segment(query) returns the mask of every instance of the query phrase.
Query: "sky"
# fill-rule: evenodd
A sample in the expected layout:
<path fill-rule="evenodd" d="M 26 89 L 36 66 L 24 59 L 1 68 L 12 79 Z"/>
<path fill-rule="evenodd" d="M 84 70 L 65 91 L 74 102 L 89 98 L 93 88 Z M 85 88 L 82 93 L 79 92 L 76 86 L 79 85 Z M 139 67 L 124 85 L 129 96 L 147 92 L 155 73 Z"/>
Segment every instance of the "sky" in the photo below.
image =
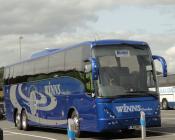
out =
<path fill-rule="evenodd" d="M 108 39 L 114 39 L 137 40 L 147 42 L 151 48 L 153 54 L 164 56 L 168 64 L 168 73 L 175 73 L 175 0 L 87 0 L 47 0 L 0 0 L 0 66 L 8 65 L 16 62 L 20 60 L 20 54 L 19 39 L 22 35 L 21 44 L 21 50 L 22 60 L 30 58 L 31 54 L 45 49 L 46 48 L 61 48 L 73 44 L 89 40 Z M 157 66 L 159 70 L 160 65 L 156 62 Z"/>

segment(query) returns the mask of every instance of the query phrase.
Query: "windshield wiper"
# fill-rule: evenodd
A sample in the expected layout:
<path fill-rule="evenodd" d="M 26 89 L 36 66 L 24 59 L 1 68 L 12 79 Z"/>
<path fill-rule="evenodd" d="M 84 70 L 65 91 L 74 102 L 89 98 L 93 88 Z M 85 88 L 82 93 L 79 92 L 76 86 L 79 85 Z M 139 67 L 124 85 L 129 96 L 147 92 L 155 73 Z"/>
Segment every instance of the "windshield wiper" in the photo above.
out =
<path fill-rule="evenodd" d="M 105 96 L 105 98 L 127 98 L 134 97 L 132 98 L 136 97 L 140 97 L 140 95 L 139 94 L 135 95 L 131 94 L 118 94 L 120 95 L 110 96 Z"/>
<path fill-rule="evenodd" d="M 126 91 L 126 93 L 143 93 L 150 92 L 145 90 L 145 91 L 134 90 L 132 91 Z"/>
<path fill-rule="evenodd" d="M 106 96 L 104 97 L 108 98 L 130 98 L 147 96 L 151 96 L 157 99 L 158 98 L 158 94 L 155 94 L 155 92 L 147 91 L 126 91 L 124 95 L 124 93 L 122 94 L 117 95 L 113 96 L 108 96 L 110 97 Z M 127 93 L 129 94 L 126 94 Z"/>
<path fill-rule="evenodd" d="M 143 95 L 144 92 L 144 95 L 149 95 L 153 96 L 157 98 L 158 96 L 159 95 L 154 93 L 156 92 L 148 91 L 126 91 L 126 93 L 136 93 L 134 94 L 128 94 L 131 95 Z M 142 94 L 139 94 L 140 93 Z"/>

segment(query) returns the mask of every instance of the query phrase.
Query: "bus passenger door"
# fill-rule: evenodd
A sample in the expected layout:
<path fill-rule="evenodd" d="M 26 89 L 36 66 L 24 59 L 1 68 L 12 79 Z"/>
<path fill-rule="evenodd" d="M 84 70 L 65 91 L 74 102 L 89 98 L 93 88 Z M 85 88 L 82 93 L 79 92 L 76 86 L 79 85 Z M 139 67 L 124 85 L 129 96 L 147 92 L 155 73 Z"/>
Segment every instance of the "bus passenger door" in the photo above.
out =
<path fill-rule="evenodd" d="M 88 94 L 89 95 L 84 95 L 84 97 L 80 98 L 80 100 L 78 104 L 79 104 L 79 109 L 81 116 L 82 117 L 80 121 L 83 121 L 79 123 L 81 123 L 81 129 L 90 131 L 90 130 L 94 129 L 92 130 L 96 130 L 97 126 L 96 124 L 97 124 L 96 122 L 97 118 L 96 113 L 97 115 L 96 109 L 95 98 L 92 97 Z M 87 93 L 83 93 L 86 94 L 87 94 Z"/>
<path fill-rule="evenodd" d="M 97 114 L 95 98 L 95 92 L 96 82 L 94 79 L 93 81 L 92 70 L 91 62 L 90 61 L 86 61 L 88 62 L 85 62 L 85 81 L 86 81 L 84 85 L 85 87 L 85 91 L 83 95 L 80 99 L 79 104 L 80 107 L 79 107 L 83 120 L 81 127 L 82 129 L 87 130 L 89 131 L 93 129 L 95 130 L 97 128 L 96 121 L 97 117 L 96 114 Z"/>

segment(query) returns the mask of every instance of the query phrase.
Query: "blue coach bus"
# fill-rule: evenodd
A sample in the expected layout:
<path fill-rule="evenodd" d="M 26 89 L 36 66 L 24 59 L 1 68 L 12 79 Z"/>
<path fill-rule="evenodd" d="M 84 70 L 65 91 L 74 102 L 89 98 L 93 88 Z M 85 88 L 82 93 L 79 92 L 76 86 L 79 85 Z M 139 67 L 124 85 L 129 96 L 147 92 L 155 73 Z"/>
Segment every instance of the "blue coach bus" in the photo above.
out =
<path fill-rule="evenodd" d="M 147 43 L 138 41 L 114 40 L 99 40 L 86 42 L 65 48 L 52 51 L 46 55 L 35 57 L 25 61 L 5 67 L 4 72 L 4 85 L 3 87 L 5 98 L 6 115 L 8 120 L 14 122 L 18 129 L 28 130 L 29 126 L 35 126 L 67 129 L 67 121 L 70 117 L 75 121 L 77 137 L 79 136 L 81 131 L 102 132 L 106 131 L 129 130 L 134 128 L 139 125 L 140 111 L 144 111 L 146 115 L 146 127 L 157 127 L 161 126 L 160 109 L 158 87 L 154 62 L 156 59 L 161 62 L 164 76 L 167 76 L 167 69 L 165 60 L 161 57 L 157 56 L 152 56 L 150 49 Z M 153 87 L 156 91 L 150 91 Z"/>

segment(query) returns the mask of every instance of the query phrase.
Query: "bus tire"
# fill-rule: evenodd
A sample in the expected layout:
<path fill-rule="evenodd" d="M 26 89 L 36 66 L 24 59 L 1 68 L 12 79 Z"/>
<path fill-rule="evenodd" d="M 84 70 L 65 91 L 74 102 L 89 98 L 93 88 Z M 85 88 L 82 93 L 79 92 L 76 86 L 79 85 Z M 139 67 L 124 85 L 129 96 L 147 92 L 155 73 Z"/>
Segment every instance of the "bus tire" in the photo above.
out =
<path fill-rule="evenodd" d="M 21 116 L 22 120 L 21 118 L 22 124 L 22 129 L 26 131 L 29 130 L 28 118 L 25 110 L 23 110 Z"/>
<path fill-rule="evenodd" d="M 168 108 L 168 103 L 166 99 L 163 99 L 162 102 L 162 108 L 163 110 L 167 110 Z"/>
<path fill-rule="evenodd" d="M 18 111 L 17 111 L 15 115 L 15 121 L 16 127 L 20 130 L 22 130 L 21 115 Z"/>
<path fill-rule="evenodd" d="M 78 113 L 74 110 L 71 115 L 71 119 L 73 119 L 75 123 L 76 127 L 76 132 L 75 133 L 76 137 L 80 138 L 81 137 L 80 133 L 81 135 L 80 130 L 80 124 L 79 117 Z"/>

